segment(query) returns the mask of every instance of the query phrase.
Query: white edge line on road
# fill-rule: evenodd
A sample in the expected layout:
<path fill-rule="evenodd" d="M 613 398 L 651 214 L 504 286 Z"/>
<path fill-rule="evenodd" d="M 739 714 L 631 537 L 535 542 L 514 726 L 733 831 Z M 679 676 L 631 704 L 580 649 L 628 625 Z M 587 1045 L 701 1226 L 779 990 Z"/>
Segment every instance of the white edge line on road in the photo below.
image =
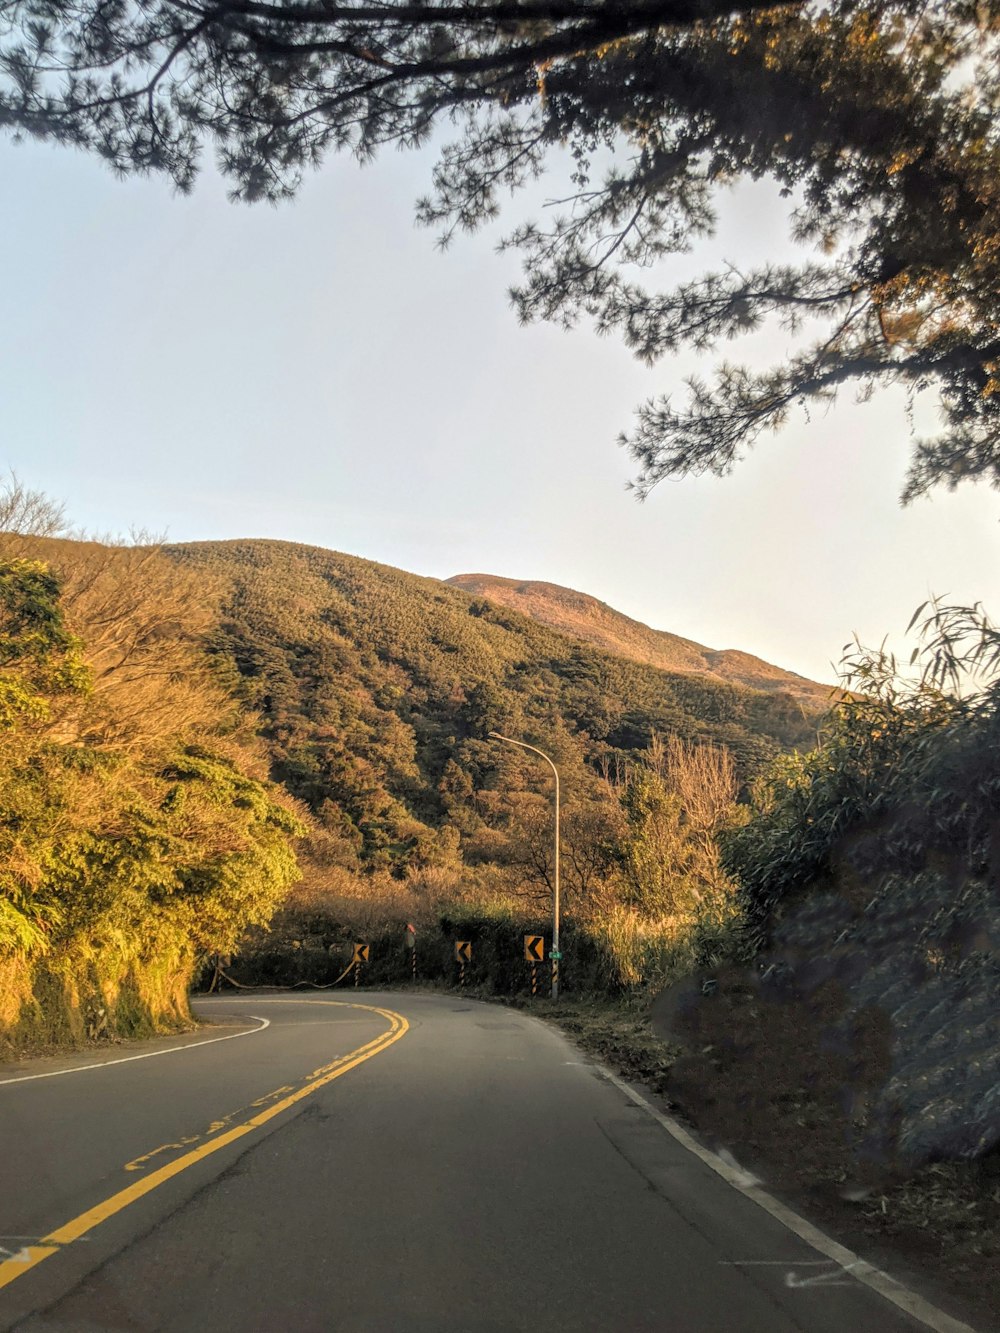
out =
<path fill-rule="evenodd" d="M 259 1016 L 249 1015 L 261 1026 L 249 1030 L 159 1050 L 64 1069 L 0 1080 L 0 1086 L 6 1086 L 87 1071 L 194 1049 L 201 1046 L 257 1034 L 270 1026 L 270 1021 Z"/>
<path fill-rule="evenodd" d="M 596 1067 L 604 1077 L 641 1108 L 677 1141 L 729 1184 L 774 1217 L 801 1239 L 890 1302 L 937 1333 L 976 1333 L 970 1326 L 950 1316 L 919 1295 L 907 1289 L 886 1273 L 864 1260 L 834 1240 L 759 1186 L 749 1174 L 729 1165 L 713 1152 L 703 1146 L 677 1122 L 660 1111 L 635 1089 L 600 1063 Z"/>

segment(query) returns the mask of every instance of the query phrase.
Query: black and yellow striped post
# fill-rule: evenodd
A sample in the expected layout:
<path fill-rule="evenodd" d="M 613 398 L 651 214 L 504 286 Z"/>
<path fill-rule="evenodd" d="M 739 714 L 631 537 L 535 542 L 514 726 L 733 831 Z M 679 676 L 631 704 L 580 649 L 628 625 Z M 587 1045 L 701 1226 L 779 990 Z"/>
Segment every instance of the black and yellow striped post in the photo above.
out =
<path fill-rule="evenodd" d="M 530 964 L 531 990 L 532 997 L 537 995 L 537 964 L 544 961 L 544 953 L 545 941 L 543 935 L 526 935 L 523 938 L 524 959 Z"/>
<path fill-rule="evenodd" d="M 405 940 L 406 947 L 409 952 L 411 961 L 410 963 L 411 981 L 415 983 L 417 978 L 416 943 L 416 928 L 412 923 L 408 923 L 406 927 Z"/>
<path fill-rule="evenodd" d="M 353 956 L 352 961 L 354 965 L 354 985 L 356 989 L 360 984 L 361 969 L 369 960 L 369 955 L 370 945 L 366 942 L 355 942 L 353 946 Z"/>
<path fill-rule="evenodd" d="M 454 948 L 454 956 L 459 965 L 459 985 L 465 987 L 465 968 L 466 962 L 471 962 L 472 952 L 472 945 L 470 941 L 460 941 L 455 941 Z"/>

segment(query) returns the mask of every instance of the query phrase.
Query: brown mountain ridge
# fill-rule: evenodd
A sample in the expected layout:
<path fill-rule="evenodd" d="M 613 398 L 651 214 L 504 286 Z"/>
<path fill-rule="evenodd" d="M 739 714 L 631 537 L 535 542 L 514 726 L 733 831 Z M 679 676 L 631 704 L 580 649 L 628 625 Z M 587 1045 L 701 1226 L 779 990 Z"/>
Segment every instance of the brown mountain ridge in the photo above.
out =
<path fill-rule="evenodd" d="M 737 649 L 715 650 L 675 634 L 650 627 L 631 618 L 587 594 L 543 581 L 526 581 L 479 573 L 460 574 L 445 580 L 449 584 L 525 615 L 546 626 L 631 660 L 673 672 L 703 676 L 762 691 L 787 693 L 816 706 L 828 706 L 835 687 L 814 682 Z"/>

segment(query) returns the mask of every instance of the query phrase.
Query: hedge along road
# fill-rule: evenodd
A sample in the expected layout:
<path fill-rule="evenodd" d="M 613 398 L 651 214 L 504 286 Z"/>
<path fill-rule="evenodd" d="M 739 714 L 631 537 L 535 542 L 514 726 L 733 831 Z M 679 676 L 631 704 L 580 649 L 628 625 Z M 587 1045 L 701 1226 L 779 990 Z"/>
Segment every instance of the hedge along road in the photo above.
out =
<path fill-rule="evenodd" d="M 30 1063 L 0 1075 L 3 1187 L 0 1196 L 0 1327 L 39 1330 L 335 1330 L 652 1330 L 838 1333 L 926 1328 L 736 1190 L 670 1133 L 625 1086 L 609 1079 L 555 1031 L 522 1014 L 454 997 L 395 993 L 352 1004 L 318 997 L 214 997 L 196 1002 L 199 1014 L 225 1026 L 184 1042 L 154 1043 L 126 1059 Z M 954 1332 L 962 1326 L 941 1316 L 929 1325 Z"/>

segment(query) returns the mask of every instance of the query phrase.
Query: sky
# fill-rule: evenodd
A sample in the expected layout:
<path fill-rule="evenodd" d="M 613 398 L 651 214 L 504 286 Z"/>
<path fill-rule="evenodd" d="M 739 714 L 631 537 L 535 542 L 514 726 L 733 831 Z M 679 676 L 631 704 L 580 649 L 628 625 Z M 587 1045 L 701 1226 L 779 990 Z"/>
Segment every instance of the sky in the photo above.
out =
<path fill-rule="evenodd" d="M 0 466 L 64 503 L 73 524 L 99 534 L 142 528 L 175 541 L 269 537 L 316 544 L 433 577 L 478 572 L 559 583 L 591 594 L 637 619 L 717 648 L 738 648 L 825 682 L 853 634 L 871 645 L 902 631 L 915 607 L 931 594 L 983 603 L 1000 617 L 1000 495 L 970 486 L 899 506 L 911 441 L 903 396 L 886 392 L 864 407 L 846 399 L 761 441 L 731 475 L 664 482 L 641 505 L 625 488 L 635 466 L 614 441 L 647 396 L 681 390 L 684 376 L 713 364 L 690 353 L 645 369 L 615 340 L 541 325 L 518 327 L 505 293 L 517 276 L 516 257 L 494 252 L 501 229 L 458 239 L 445 253 L 414 220 L 414 199 L 427 188 L 433 153 L 391 153 L 364 169 L 341 157 L 307 179 L 295 202 L 278 207 L 234 205 L 210 168 L 190 196 L 180 197 L 163 180 L 117 179 L 98 161 L 67 149 L 0 141 L 5 204 L 0 214 L 3 319 L 0 323 Z M 740 188 L 723 202 L 718 236 L 662 266 L 665 285 L 727 259 L 788 258 L 778 202 L 766 184 Z M 779 332 L 725 347 L 724 355 L 764 366 L 788 350 Z"/>

